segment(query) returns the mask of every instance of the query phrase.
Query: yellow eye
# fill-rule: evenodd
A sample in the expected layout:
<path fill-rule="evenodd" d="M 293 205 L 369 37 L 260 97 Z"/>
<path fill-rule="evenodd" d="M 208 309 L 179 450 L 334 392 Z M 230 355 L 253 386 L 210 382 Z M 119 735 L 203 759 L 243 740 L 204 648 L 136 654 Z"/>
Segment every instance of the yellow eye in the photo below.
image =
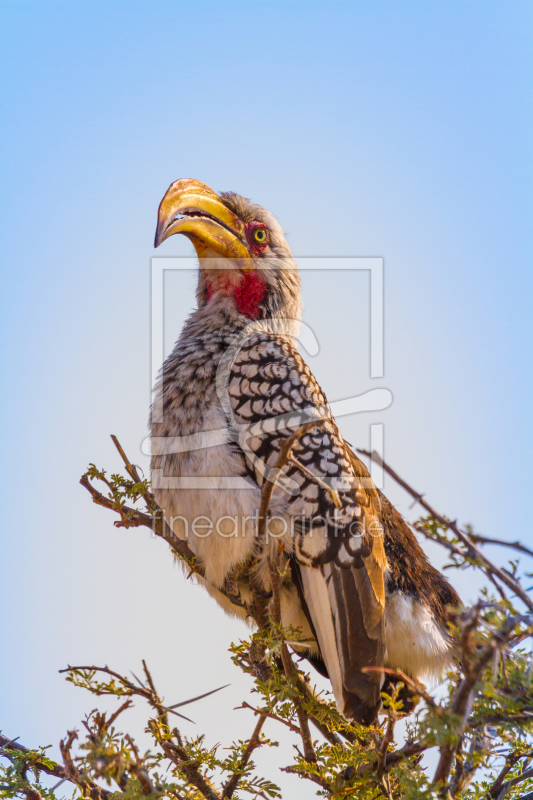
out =
<path fill-rule="evenodd" d="M 253 233 L 253 237 L 255 242 L 259 244 L 265 244 L 267 240 L 267 231 L 263 228 L 257 228 Z"/>

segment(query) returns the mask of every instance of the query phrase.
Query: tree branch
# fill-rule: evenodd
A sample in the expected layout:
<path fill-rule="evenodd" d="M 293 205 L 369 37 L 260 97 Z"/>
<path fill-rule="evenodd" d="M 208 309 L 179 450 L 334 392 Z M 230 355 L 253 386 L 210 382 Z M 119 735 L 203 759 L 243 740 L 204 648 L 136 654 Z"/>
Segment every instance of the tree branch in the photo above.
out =
<path fill-rule="evenodd" d="M 458 527 L 455 521 L 448 520 L 437 512 L 426 502 L 421 494 L 417 492 L 398 475 L 392 468 L 387 465 L 376 451 L 371 452 L 364 450 L 358 449 L 357 452 L 369 458 L 380 466 L 403 488 L 437 521 L 443 526 L 451 530 L 455 535 L 466 547 L 470 556 L 482 562 L 485 569 L 495 576 L 520 598 L 529 610 L 533 611 L 533 601 L 523 589 L 519 581 L 503 570 L 497 567 L 482 553 L 469 536 Z"/>
<path fill-rule="evenodd" d="M 245 749 L 238 767 L 225 784 L 222 791 L 222 799 L 231 798 L 238 785 L 244 770 L 248 763 L 253 752 L 261 743 L 260 736 L 261 730 L 265 722 L 267 715 L 260 712 L 260 716 L 258 721 Z"/>
<path fill-rule="evenodd" d="M 405 674 L 402 670 L 397 670 L 384 667 L 364 667 L 360 670 L 365 673 L 379 672 L 399 679 L 409 688 L 411 689 L 413 694 L 419 695 L 431 709 L 435 709 L 439 706 L 432 697 L 428 694 L 423 686 L 419 683 Z"/>
<path fill-rule="evenodd" d="M 273 596 L 271 606 L 271 612 L 273 621 L 281 628 L 280 587 L 280 575 L 281 557 L 283 550 L 282 544 L 278 549 L 278 553 L 270 564 L 270 570 Z M 310 762 L 316 763 L 316 756 L 310 732 L 308 719 L 299 697 L 293 697 L 293 701 L 298 717 L 305 759 Z M 286 643 L 282 638 L 280 647 L 281 651 L 281 657 L 286 677 L 289 682 L 293 679 L 295 672 L 295 668 Z"/>
<path fill-rule="evenodd" d="M 264 709 L 259 709 L 255 708 L 249 704 L 245 701 L 243 701 L 242 705 L 236 708 L 237 710 L 244 709 L 248 709 L 253 710 L 255 714 L 259 714 L 265 717 L 272 719 L 281 723 L 290 729 L 293 733 L 300 734 L 300 729 L 287 720 L 284 719 Z"/>
<path fill-rule="evenodd" d="M 216 793 L 210 784 L 199 771 L 197 764 L 191 761 L 186 751 L 181 745 L 165 740 L 161 740 L 160 744 L 165 754 L 185 776 L 189 783 L 196 787 L 206 800 L 222 800 L 221 796 Z"/>
<path fill-rule="evenodd" d="M 78 786 L 83 796 L 91 798 L 91 800 L 103 800 L 111 796 L 114 793 L 99 786 L 78 770 L 73 761 L 70 753 L 73 743 L 78 737 L 76 730 L 67 732 L 67 739 L 60 742 L 60 748 L 64 763 L 66 779 Z"/>
<path fill-rule="evenodd" d="M 507 781 L 501 786 L 500 791 L 498 795 L 498 800 L 501 800 L 510 789 L 527 779 L 533 778 L 533 768 L 523 772 L 522 774 L 514 778 Z"/>
<path fill-rule="evenodd" d="M 507 618 L 503 624 L 501 630 L 496 632 L 483 647 L 471 642 L 471 635 L 476 629 L 480 610 L 480 606 L 476 605 L 470 611 L 466 617 L 463 627 L 461 642 L 463 650 L 463 661 L 464 677 L 452 696 L 449 708 L 450 714 L 459 719 L 454 726 L 454 741 L 443 744 L 440 748 L 440 757 L 433 780 L 433 784 L 440 787 L 439 792 L 440 796 L 446 797 L 448 791 L 446 786 L 456 752 L 461 745 L 464 731 L 474 698 L 474 688 L 486 666 L 492 660 L 495 649 L 501 645 L 505 638 L 516 626 L 516 618 Z M 474 652 L 477 656 L 472 664 L 471 659 Z"/>
<path fill-rule="evenodd" d="M 39 770 L 51 776 L 68 780 L 64 767 L 53 762 L 53 766 L 45 765 L 47 764 L 39 762 L 35 764 Z M 0 733 L 0 748 L 7 751 L 14 750 L 25 754 L 34 751 L 5 736 Z"/>

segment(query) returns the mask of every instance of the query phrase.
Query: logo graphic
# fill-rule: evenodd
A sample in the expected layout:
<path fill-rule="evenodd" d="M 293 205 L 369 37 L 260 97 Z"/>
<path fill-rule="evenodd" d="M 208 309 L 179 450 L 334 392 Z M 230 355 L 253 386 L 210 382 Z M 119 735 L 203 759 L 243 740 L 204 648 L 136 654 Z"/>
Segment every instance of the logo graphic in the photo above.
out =
<path fill-rule="evenodd" d="M 386 388 L 372 389 L 363 394 L 332 402 L 329 407 L 310 406 L 306 409 L 290 412 L 253 424 L 238 424 L 234 418 L 228 390 L 231 368 L 245 342 L 252 335 L 260 331 L 293 336 L 311 356 L 319 354 L 319 344 L 313 330 L 304 321 L 274 318 L 253 321 L 237 334 L 219 362 L 216 378 L 216 391 L 227 420 L 227 426 L 218 430 L 201 431 L 185 436 L 146 438 L 141 448 L 145 454 L 164 455 L 201 450 L 233 441 L 237 442 L 257 471 L 267 479 L 272 471 L 247 445 L 250 438 L 281 428 L 296 430 L 308 421 L 342 417 L 363 412 L 384 410 L 392 403 L 392 393 Z M 383 258 L 350 258 L 300 258 L 297 263 L 301 274 L 309 270 L 342 270 L 346 271 L 365 270 L 370 272 L 370 378 L 384 378 L 384 330 Z M 197 272 L 199 266 L 195 257 L 180 258 L 154 257 L 152 262 L 151 325 L 151 375 L 153 387 L 164 360 L 164 277 L 166 271 L 183 270 Z M 152 480 L 154 487 L 164 489 L 251 489 L 250 483 L 243 478 L 233 476 L 201 477 L 164 477 L 161 470 L 154 470 Z M 370 449 L 383 457 L 383 423 L 370 425 Z M 290 495 L 298 494 L 298 485 L 286 476 L 278 474 L 274 482 Z M 383 469 L 372 461 L 371 475 L 376 487 L 383 488 Z M 151 412 L 154 422 L 162 422 L 162 407 L 155 401 Z M 332 484 L 332 478 L 319 476 L 321 482 Z"/>

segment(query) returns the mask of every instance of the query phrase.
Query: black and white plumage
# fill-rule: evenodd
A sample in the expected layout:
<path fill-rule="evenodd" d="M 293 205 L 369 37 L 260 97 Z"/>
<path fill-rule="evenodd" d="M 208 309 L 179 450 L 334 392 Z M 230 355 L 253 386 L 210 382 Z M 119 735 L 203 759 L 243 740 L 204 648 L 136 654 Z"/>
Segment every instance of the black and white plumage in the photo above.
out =
<path fill-rule="evenodd" d="M 299 272 L 278 223 L 268 211 L 233 193 L 218 195 L 199 181 L 184 180 L 173 183 L 160 205 L 156 245 L 175 232 L 189 236 L 199 256 L 198 308 L 191 314 L 160 376 L 152 416 L 153 490 L 171 528 L 184 539 L 204 564 L 206 588 L 230 614 L 246 615 L 221 592 L 243 564 L 256 559 L 254 570 L 246 570 L 236 589 L 246 602 L 256 592 L 270 591 L 269 557 L 281 538 L 291 569 L 281 591 L 282 624 L 302 632 L 296 646 L 331 680 L 338 707 L 345 716 L 369 723 L 376 717 L 383 682 L 379 673 L 364 674 L 361 667 L 386 665 L 401 669 L 416 678 L 439 673 L 452 658 L 453 646 L 447 631 L 447 606 L 459 605 L 458 597 L 440 573 L 431 566 L 405 522 L 373 484 L 365 467 L 343 440 L 319 385 L 296 349 L 294 339 L 301 313 Z M 257 519 L 261 489 L 277 459 L 282 442 L 303 423 L 313 419 L 326 420 L 299 439 L 293 451 L 297 464 L 289 462 L 273 491 L 267 543 L 257 541 Z"/>

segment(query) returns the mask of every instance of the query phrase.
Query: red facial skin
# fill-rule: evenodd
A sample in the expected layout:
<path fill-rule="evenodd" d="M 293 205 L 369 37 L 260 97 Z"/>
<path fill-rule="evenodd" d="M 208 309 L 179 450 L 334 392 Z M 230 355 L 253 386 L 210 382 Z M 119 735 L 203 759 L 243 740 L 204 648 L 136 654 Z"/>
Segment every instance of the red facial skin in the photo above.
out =
<path fill-rule="evenodd" d="M 240 280 L 235 281 L 235 276 L 230 274 L 224 275 L 219 274 L 206 278 L 206 300 L 209 301 L 215 292 L 233 297 L 238 311 L 253 320 L 259 317 L 261 308 L 267 289 L 266 283 L 257 272 L 255 270 L 248 272 L 241 272 Z M 253 221 L 246 225 L 246 235 L 251 250 L 256 257 L 261 255 L 267 249 L 269 241 L 268 232 L 266 241 L 262 246 L 253 240 L 253 232 L 257 227 L 268 229 L 261 223 Z"/>
<path fill-rule="evenodd" d="M 246 316 L 250 319 L 257 319 L 260 314 L 260 309 L 266 293 L 267 288 L 265 283 L 259 274 L 254 271 L 242 273 L 242 278 L 239 283 L 235 284 L 229 277 L 225 280 L 219 276 L 214 280 L 206 279 L 206 298 L 208 303 L 215 291 L 223 295 L 233 297 L 238 311 Z"/>

